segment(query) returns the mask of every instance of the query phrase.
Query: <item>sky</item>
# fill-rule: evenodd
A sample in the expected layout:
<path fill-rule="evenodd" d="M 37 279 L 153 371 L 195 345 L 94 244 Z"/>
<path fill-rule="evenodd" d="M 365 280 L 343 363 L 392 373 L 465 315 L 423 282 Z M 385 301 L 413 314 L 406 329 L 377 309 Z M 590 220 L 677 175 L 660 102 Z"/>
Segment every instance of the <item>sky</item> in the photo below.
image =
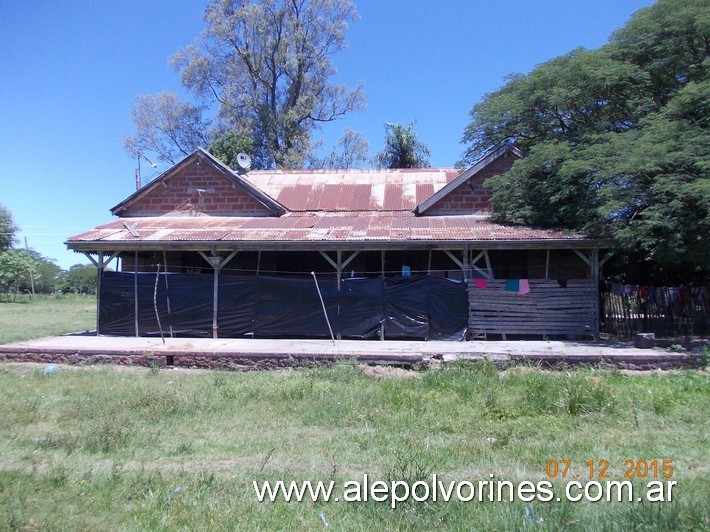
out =
<path fill-rule="evenodd" d="M 66 250 L 65 239 L 113 219 L 109 209 L 135 191 L 136 161 L 123 150 L 122 137 L 135 131 L 129 116 L 138 95 L 170 90 L 188 96 L 180 87 L 179 75 L 169 64 L 169 56 L 193 43 L 204 27 L 202 16 L 206 1 L 193 0 L 0 0 L 0 203 L 10 210 L 19 229 L 19 245 L 27 244 L 65 269 L 75 264 L 89 262 L 85 256 Z M 430 148 L 433 167 L 453 167 L 466 149 L 460 142 L 473 105 L 504 84 L 506 74 L 529 72 L 537 65 L 579 47 L 597 49 L 638 10 L 654 3 L 650 0 L 511 0 L 496 3 L 489 0 L 354 0 L 361 16 L 348 30 L 348 49 L 332 57 L 338 71 L 332 82 L 354 86 L 363 81 L 368 108 L 324 127 L 313 139 L 322 139 L 328 152 L 347 128 L 362 133 L 370 143 L 370 156 L 383 148 L 386 122 L 415 123 L 415 133 Z M 169 168 L 164 164 L 154 170 L 143 161 L 141 168 L 144 182 Z"/>

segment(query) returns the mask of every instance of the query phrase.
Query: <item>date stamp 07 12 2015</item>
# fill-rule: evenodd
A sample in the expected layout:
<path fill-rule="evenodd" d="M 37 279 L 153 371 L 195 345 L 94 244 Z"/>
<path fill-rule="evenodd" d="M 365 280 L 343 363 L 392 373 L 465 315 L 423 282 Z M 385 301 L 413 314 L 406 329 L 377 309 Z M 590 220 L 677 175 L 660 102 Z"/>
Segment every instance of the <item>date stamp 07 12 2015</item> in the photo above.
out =
<path fill-rule="evenodd" d="M 623 466 L 624 470 L 623 477 L 625 479 L 663 478 L 667 479 L 672 478 L 674 471 L 672 460 L 668 459 L 660 460 L 632 460 L 630 459 L 623 462 Z M 560 459 L 560 460 L 551 459 L 547 461 L 546 468 L 546 473 L 549 478 L 566 478 L 574 469 L 571 460 Z M 606 460 L 602 459 L 597 461 L 591 460 L 587 462 L 585 471 L 590 478 L 604 479 L 609 478 L 609 471 L 610 463 Z"/>

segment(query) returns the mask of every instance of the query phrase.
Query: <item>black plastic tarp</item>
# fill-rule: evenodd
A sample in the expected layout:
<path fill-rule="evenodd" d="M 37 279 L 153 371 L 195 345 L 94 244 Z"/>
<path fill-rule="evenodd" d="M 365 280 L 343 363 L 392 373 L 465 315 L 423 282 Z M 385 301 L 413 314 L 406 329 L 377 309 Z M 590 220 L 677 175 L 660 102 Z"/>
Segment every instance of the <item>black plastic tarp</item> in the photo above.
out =
<path fill-rule="evenodd" d="M 461 341 L 465 340 L 468 325 L 469 307 L 467 287 L 464 282 L 432 277 L 428 277 L 429 287 L 429 340 L 440 340 Z"/>
<path fill-rule="evenodd" d="M 343 280 L 341 285 L 339 313 L 336 318 L 337 330 L 343 338 L 368 339 L 379 337 L 380 326 L 384 319 L 383 296 L 383 280 L 379 278 L 357 278 Z"/>
<path fill-rule="evenodd" d="M 328 337 L 330 334 L 314 279 L 302 276 L 276 277 L 260 276 L 252 279 L 256 282 L 256 307 L 254 329 L 255 336 L 262 337 Z M 320 278 L 318 283 L 331 323 L 337 312 L 337 303 L 338 295 L 335 281 L 327 278 Z"/>
<path fill-rule="evenodd" d="M 385 338 L 406 338 L 427 339 L 429 334 L 429 321 L 428 317 L 429 305 L 429 278 L 424 276 L 414 277 L 397 277 L 385 279 L 384 290 Z"/>
<path fill-rule="evenodd" d="M 347 338 L 367 339 L 378 338 L 383 324 L 385 338 L 459 340 L 465 339 L 468 320 L 468 303 L 465 283 L 427 276 L 344 279 L 339 290 L 334 276 L 318 276 L 318 283 L 334 334 Z M 101 334 L 135 336 L 135 287 L 137 282 L 139 335 L 144 336 L 159 335 L 159 329 L 154 306 L 154 296 L 164 335 L 212 337 L 214 279 L 212 275 L 160 273 L 156 287 L 156 273 L 105 272 L 102 277 L 99 324 Z M 219 275 L 218 332 L 220 337 L 300 337 L 327 338 L 330 334 L 313 276 L 255 276 Z"/>

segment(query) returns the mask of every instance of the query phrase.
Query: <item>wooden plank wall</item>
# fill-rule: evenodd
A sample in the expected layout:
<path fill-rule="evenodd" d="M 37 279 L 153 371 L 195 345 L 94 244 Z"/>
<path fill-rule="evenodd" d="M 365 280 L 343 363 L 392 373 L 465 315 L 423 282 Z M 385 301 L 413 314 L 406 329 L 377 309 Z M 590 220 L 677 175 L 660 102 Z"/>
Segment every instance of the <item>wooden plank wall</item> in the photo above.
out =
<path fill-rule="evenodd" d="M 593 335 L 593 328 L 596 296 L 592 279 L 582 280 L 568 280 L 566 288 L 554 280 L 529 280 L 531 291 L 527 296 L 506 290 L 506 280 L 488 280 L 486 288 L 477 288 L 472 281 L 469 285 L 469 327 L 473 337 L 490 334 L 511 335 Z"/>

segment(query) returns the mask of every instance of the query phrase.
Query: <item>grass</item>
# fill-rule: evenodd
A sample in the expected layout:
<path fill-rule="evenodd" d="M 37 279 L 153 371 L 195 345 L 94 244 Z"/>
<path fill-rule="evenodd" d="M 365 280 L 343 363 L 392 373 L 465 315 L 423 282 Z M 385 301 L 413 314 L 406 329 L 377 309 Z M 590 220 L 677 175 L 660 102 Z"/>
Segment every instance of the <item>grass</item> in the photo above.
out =
<path fill-rule="evenodd" d="M 53 296 L 37 295 L 35 301 L 30 301 L 28 296 L 20 296 L 17 303 L 8 302 L 4 301 L 0 302 L 0 344 L 22 341 L 42 337 L 59 335 L 96 329 L 96 296 L 67 295 Z"/>
<path fill-rule="evenodd" d="M 458 364 L 424 372 L 414 379 L 372 378 L 356 365 L 344 362 L 332 368 L 312 368 L 293 371 L 241 373 L 118 368 L 61 368 L 57 374 L 45 375 L 40 365 L 0 364 L 3 407 L 0 411 L 0 522 L 9 529 L 157 530 L 323 529 L 323 518 L 335 530 L 409 529 L 552 530 L 701 530 L 710 528 L 708 456 L 710 451 L 710 390 L 707 372 L 691 371 L 629 375 L 616 371 L 545 372 L 532 367 L 501 371 L 490 364 Z M 367 474 L 373 479 L 418 481 L 434 474 L 446 480 L 489 480 L 489 475 L 516 482 L 545 480 L 546 463 L 551 459 L 573 461 L 569 477 L 588 481 L 587 461 L 608 460 L 611 480 L 622 480 L 625 460 L 672 460 L 677 486 L 672 503 L 452 502 L 401 503 L 394 511 L 387 502 L 257 502 L 252 480 L 335 480 L 338 486 Z"/>

